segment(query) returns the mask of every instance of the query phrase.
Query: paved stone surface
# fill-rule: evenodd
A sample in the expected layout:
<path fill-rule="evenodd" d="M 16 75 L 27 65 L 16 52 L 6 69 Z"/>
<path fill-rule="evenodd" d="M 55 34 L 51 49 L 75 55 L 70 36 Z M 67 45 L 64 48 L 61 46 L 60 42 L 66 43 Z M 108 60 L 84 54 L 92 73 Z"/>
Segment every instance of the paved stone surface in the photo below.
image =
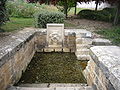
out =
<path fill-rule="evenodd" d="M 114 46 L 95 46 L 91 48 L 91 54 L 92 58 L 97 65 L 102 71 L 106 77 L 111 82 L 115 89 L 116 90 L 120 90 L 120 47 Z"/>

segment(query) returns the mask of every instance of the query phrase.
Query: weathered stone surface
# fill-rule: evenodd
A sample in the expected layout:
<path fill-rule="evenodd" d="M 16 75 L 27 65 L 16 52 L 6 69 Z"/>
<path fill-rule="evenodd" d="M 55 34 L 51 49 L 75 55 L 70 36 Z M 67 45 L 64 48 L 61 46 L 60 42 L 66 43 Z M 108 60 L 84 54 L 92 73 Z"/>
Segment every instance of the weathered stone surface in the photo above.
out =
<path fill-rule="evenodd" d="M 103 46 L 108 45 L 112 45 L 111 41 L 107 39 L 97 38 L 95 39 L 93 39 L 92 44 L 93 45 L 97 46 L 101 46 L 102 45 Z"/>
<path fill-rule="evenodd" d="M 89 52 L 89 44 L 92 44 L 91 38 L 92 36 L 91 32 L 88 32 L 84 30 L 82 31 L 84 32 L 80 31 L 82 32 L 76 31 L 76 50 L 75 54 L 76 54 L 78 60 L 89 60 L 90 59 Z"/>
<path fill-rule="evenodd" d="M 93 67 L 96 68 L 92 70 L 94 71 L 96 75 L 99 80 L 99 82 L 101 82 L 102 85 L 103 83 L 103 85 L 99 87 L 104 87 L 103 86 L 107 89 L 105 90 L 109 90 L 109 87 L 111 87 L 111 90 L 119 90 L 120 88 L 120 53 L 119 55 L 120 51 L 120 47 L 114 46 L 96 46 L 91 48 L 91 54 L 90 52 L 92 59 L 97 66 Z M 99 83 L 97 83 L 98 86 L 101 84 Z M 88 63 L 91 65 L 93 64 Z M 102 90 L 104 90 L 103 88 Z M 90 72 L 91 74 L 91 71 Z"/>
<path fill-rule="evenodd" d="M 93 89 L 91 86 L 87 86 L 83 84 L 75 84 L 67 83 L 69 84 L 61 83 L 62 84 L 54 83 L 50 84 L 52 83 L 50 83 L 46 85 L 46 83 L 44 84 L 26 84 L 19 87 L 14 87 L 12 86 L 7 89 L 8 90 L 93 90 Z"/>

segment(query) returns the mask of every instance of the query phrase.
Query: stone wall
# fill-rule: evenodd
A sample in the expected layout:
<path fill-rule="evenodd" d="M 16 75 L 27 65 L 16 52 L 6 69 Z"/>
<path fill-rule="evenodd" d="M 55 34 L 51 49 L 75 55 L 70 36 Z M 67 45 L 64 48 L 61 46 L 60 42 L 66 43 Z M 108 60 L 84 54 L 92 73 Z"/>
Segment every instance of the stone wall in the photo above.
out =
<path fill-rule="evenodd" d="M 75 54 L 76 54 L 78 60 L 89 60 L 90 58 L 89 51 L 89 47 L 92 43 L 91 34 L 91 32 L 84 31 L 80 33 L 76 33 L 76 50 Z"/>
<path fill-rule="evenodd" d="M 8 43 L 4 42 L 3 43 L 4 47 L 1 47 L 0 54 L 0 90 L 5 90 L 7 86 L 11 84 L 11 85 L 18 81 L 20 78 L 22 74 L 22 72 L 24 72 L 27 66 L 31 60 L 35 52 L 35 36 L 34 38 L 35 32 L 33 31 L 30 30 L 30 28 L 28 32 L 26 28 L 25 30 L 17 33 L 13 35 L 9 36 L 9 38 L 7 42 Z"/>
<path fill-rule="evenodd" d="M 46 29 L 41 29 L 27 28 L 25 29 L 20 31 L 5 37 L 4 39 L 0 39 L 0 90 L 4 90 L 10 85 L 12 85 L 18 82 L 22 74 L 26 69 L 27 66 L 30 62 L 32 58 L 36 51 L 42 51 L 47 47 L 46 34 Z M 65 29 L 65 38 L 63 47 L 63 52 L 76 52 L 76 34 L 81 32 L 85 34 L 87 33 L 87 31 L 81 30 L 69 30 Z M 57 49 L 58 51 L 62 51 L 62 48 L 61 50 Z"/>
<path fill-rule="evenodd" d="M 36 34 L 36 48 L 37 52 L 44 52 L 42 51 L 46 52 L 50 52 L 54 51 L 59 52 L 75 52 L 76 50 L 76 34 L 73 32 L 69 33 L 65 33 L 63 45 L 62 47 L 48 47 L 47 38 L 46 40 L 47 35 L 46 30 L 43 30 L 41 33 L 41 30 L 38 30 Z"/>
<path fill-rule="evenodd" d="M 92 87 L 96 90 L 120 90 L 120 57 L 119 52 L 120 54 L 120 48 L 116 46 L 95 46 L 90 49 L 90 54 L 91 58 L 85 70 L 84 69 L 84 74 L 87 80 L 88 85 L 94 86 Z"/>

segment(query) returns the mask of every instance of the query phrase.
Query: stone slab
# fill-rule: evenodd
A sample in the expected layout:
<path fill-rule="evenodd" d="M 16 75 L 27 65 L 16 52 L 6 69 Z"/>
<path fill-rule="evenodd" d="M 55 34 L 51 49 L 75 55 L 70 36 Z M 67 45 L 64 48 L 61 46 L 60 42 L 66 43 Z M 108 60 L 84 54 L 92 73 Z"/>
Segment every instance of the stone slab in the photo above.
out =
<path fill-rule="evenodd" d="M 91 51 L 91 56 L 94 61 L 97 65 L 102 71 L 104 73 L 106 77 L 107 78 L 109 79 L 112 85 L 113 85 L 116 90 L 120 90 L 120 47 L 114 46 L 95 46 L 90 49 Z"/>
<path fill-rule="evenodd" d="M 61 45 L 61 47 L 64 41 L 64 24 L 47 24 L 47 39 L 48 47 L 51 47 L 51 45 L 57 45 L 55 46 L 60 45 Z"/>

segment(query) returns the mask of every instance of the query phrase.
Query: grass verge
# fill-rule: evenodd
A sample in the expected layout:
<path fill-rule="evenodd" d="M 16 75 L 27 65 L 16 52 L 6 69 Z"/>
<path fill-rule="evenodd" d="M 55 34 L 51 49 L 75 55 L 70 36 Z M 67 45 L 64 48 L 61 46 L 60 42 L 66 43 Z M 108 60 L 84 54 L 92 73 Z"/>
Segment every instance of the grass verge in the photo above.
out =
<path fill-rule="evenodd" d="M 1 27 L 2 31 L 7 32 L 11 32 L 17 30 L 23 29 L 25 27 L 33 27 L 34 25 L 34 19 L 32 18 L 19 18 L 11 17 L 9 22 L 8 22 L 4 25 Z"/>
<path fill-rule="evenodd" d="M 68 15 L 74 15 L 75 8 L 71 8 L 71 9 L 68 13 Z M 77 14 L 82 10 L 85 8 L 77 8 L 76 14 Z"/>
<path fill-rule="evenodd" d="M 116 45 L 120 45 L 120 26 L 115 26 L 117 27 L 114 27 L 110 29 L 105 29 L 98 31 L 96 31 L 96 33 L 102 35 L 103 37 L 108 39 L 112 41 L 112 43 Z"/>

